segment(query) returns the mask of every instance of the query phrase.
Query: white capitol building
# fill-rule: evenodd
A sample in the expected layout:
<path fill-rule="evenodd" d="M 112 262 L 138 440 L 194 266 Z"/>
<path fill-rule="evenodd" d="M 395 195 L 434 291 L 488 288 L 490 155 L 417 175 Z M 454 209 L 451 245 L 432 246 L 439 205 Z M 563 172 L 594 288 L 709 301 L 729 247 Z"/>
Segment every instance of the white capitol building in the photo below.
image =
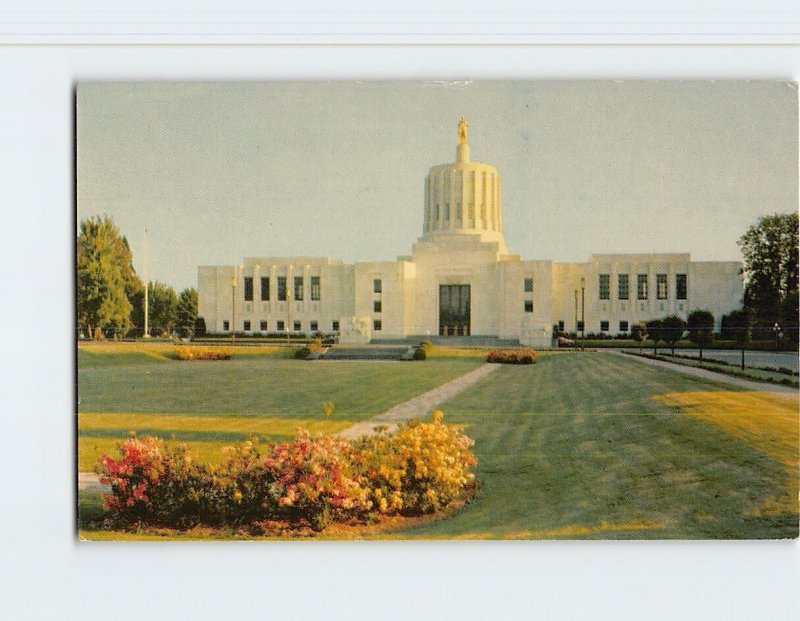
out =
<path fill-rule="evenodd" d="M 525 260 L 508 250 L 503 233 L 502 189 L 499 171 L 492 165 L 471 161 L 467 122 L 462 118 L 459 124 L 456 162 L 432 167 L 426 177 L 422 235 L 413 246 L 411 255 L 388 261 L 346 263 L 325 257 L 246 257 L 240 266 L 200 266 L 198 272 L 199 313 L 209 332 L 279 333 L 288 332 L 340 332 L 342 342 L 367 342 L 371 340 L 430 336 L 493 337 L 542 348 L 552 346 L 554 329 L 614 335 L 628 332 L 635 322 L 676 314 L 685 318 L 692 310 L 703 309 L 713 312 L 718 330 L 721 316 L 741 306 L 743 291 L 740 262 L 692 262 L 689 254 L 593 254 L 586 263 L 569 263 L 552 260 Z"/>

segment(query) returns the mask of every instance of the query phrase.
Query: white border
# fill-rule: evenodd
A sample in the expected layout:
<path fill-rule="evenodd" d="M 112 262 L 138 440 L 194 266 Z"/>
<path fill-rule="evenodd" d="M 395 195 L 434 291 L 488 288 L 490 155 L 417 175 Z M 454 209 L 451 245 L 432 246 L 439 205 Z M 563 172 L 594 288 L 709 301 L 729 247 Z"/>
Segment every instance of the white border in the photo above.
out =
<path fill-rule="evenodd" d="M 3 448 L 0 459 L 4 475 L 0 496 L 0 618 L 85 619 L 233 618 L 254 615 L 265 618 L 406 619 L 606 618 L 610 619 L 757 618 L 787 619 L 797 614 L 800 554 L 797 542 L 696 543 L 692 542 L 437 542 L 202 544 L 78 544 L 74 539 L 72 445 L 73 430 L 72 255 L 73 240 L 71 87 L 76 80 L 131 79 L 616 78 L 699 78 L 798 79 L 800 49 L 786 46 L 726 47 L 581 47 L 451 46 L 309 47 L 29 46 L 1 49 L 0 200 L 3 215 L 2 310 L 5 349 L 1 373 Z"/>

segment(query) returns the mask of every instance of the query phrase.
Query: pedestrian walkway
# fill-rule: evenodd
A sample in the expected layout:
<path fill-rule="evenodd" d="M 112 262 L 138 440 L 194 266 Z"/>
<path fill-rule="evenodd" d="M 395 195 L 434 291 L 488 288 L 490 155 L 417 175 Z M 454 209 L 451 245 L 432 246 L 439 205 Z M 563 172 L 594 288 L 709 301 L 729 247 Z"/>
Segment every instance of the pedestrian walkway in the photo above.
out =
<path fill-rule="evenodd" d="M 617 350 L 607 350 L 609 354 L 620 356 L 656 367 L 666 369 L 707 380 L 744 388 L 755 391 L 774 393 L 789 398 L 797 399 L 799 394 L 797 388 L 771 383 L 753 381 L 682 364 L 658 360 L 654 360 L 636 355 L 625 354 Z"/>
<path fill-rule="evenodd" d="M 486 363 L 480 367 L 446 383 L 393 407 L 385 412 L 365 421 L 356 424 L 338 433 L 338 436 L 347 439 L 353 439 L 374 433 L 377 427 L 383 427 L 390 431 L 394 431 L 400 423 L 419 417 L 431 411 L 437 406 L 485 378 L 498 369 L 502 365 Z"/>

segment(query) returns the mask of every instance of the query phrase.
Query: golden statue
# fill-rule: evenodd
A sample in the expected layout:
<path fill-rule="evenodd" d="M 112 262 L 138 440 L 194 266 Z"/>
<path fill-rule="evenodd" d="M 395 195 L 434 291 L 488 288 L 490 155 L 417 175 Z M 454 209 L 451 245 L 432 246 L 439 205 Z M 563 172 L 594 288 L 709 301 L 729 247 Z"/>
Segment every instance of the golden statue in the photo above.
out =
<path fill-rule="evenodd" d="M 458 132 L 459 144 L 466 144 L 468 140 L 468 129 L 469 125 L 464 116 L 463 115 L 460 119 L 458 126 Z"/>

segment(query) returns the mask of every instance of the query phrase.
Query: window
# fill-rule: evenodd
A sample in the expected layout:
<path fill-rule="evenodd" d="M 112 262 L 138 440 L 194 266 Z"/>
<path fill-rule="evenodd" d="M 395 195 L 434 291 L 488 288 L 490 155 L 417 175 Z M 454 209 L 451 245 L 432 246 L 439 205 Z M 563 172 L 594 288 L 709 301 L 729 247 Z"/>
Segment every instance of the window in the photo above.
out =
<path fill-rule="evenodd" d="M 532 313 L 533 311 L 533 301 L 531 300 L 525 300 L 524 303 L 524 311 L 527 313 Z"/>
<path fill-rule="evenodd" d="M 608 300 L 610 297 L 610 274 L 599 274 L 599 299 L 604 300 Z"/>
<path fill-rule="evenodd" d="M 243 323 L 243 328 L 246 332 L 251 330 L 251 321 L 247 320 L 244 320 Z"/>
<path fill-rule="evenodd" d="M 676 274 L 676 298 L 679 300 L 687 300 L 687 274 Z"/>
<path fill-rule="evenodd" d="M 317 332 L 318 330 L 318 322 L 316 321 L 311 321 L 310 324 L 310 330 L 313 332 Z"/>
<path fill-rule="evenodd" d="M 374 293 L 381 293 L 382 291 L 382 280 L 380 279 L 374 279 L 373 284 L 373 289 Z"/>
<path fill-rule="evenodd" d="M 339 331 L 339 321 L 337 320 L 333 320 L 332 323 L 332 330 L 335 332 Z"/>
<path fill-rule="evenodd" d="M 629 328 L 629 322 L 627 321 L 620 321 L 619 324 L 619 332 L 624 333 L 628 332 Z"/>
<path fill-rule="evenodd" d="M 294 321 L 293 324 L 293 331 L 297 332 L 301 331 L 301 321 Z"/>
<path fill-rule="evenodd" d="M 277 279 L 277 295 L 279 301 L 285 301 L 287 294 L 287 280 L 285 276 L 279 276 Z"/>
<path fill-rule="evenodd" d="M 294 299 L 297 301 L 302 301 L 304 298 L 303 294 L 304 290 L 304 284 L 302 276 L 295 276 L 294 279 Z"/>
<path fill-rule="evenodd" d="M 647 274 L 637 274 L 637 299 L 642 300 L 646 300 L 648 297 L 648 278 Z"/>
<path fill-rule="evenodd" d="M 382 321 L 380 320 L 374 320 L 373 323 L 373 330 L 376 331 L 381 331 L 382 329 Z"/>
<path fill-rule="evenodd" d="M 561 319 L 558 323 L 558 331 L 563 332 L 565 328 L 565 322 L 562 320 Z"/>
<path fill-rule="evenodd" d="M 382 302 L 379 300 L 375 300 L 373 303 L 373 311 L 376 313 L 381 313 L 382 311 Z"/>
<path fill-rule="evenodd" d="M 577 331 L 582 332 L 584 329 L 584 322 L 582 321 L 578 321 L 577 324 Z"/>
<path fill-rule="evenodd" d="M 529 293 L 533 292 L 533 279 L 531 278 L 525 278 L 524 281 L 524 292 Z"/>
<path fill-rule="evenodd" d="M 320 276 L 311 276 L 311 301 L 320 301 Z"/>
<path fill-rule="evenodd" d="M 618 300 L 629 300 L 629 274 L 618 274 Z"/>
<path fill-rule="evenodd" d="M 223 331 L 229 331 L 230 327 L 229 326 L 229 322 L 228 320 L 224 320 L 223 323 Z"/>
<path fill-rule="evenodd" d="M 261 286 L 260 297 L 261 301 L 269 301 L 270 297 L 269 289 L 270 281 L 269 277 L 261 277 Z"/>
<path fill-rule="evenodd" d="M 601 320 L 600 323 L 600 331 L 603 332 L 608 332 L 609 330 L 609 321 L 607 320 Z"/>
<path fill-rule="evenodd" d="M 667 299 L 667 274 L 657 274 L 657 282 L 656 280 L 657 288 L 657 299 L 664 300 L 662 299 Z"/>
<path fill-rule="evenodd" d="M 267 321 L 262 320 L 261 322 L 260 320 L 260 328 L 259 326 L 260 331 L 267 331 L 268 329 L 268 325 Z"/>
<path fill-rule="evenodd" d="M 285 331 L 285 322 L 282 320 L 278 320 L 277 323 L 277 330 L 280 331 Z"/>
<path fill-rule="evenodd" d="M 244 301 L 253 301 L 253 277 L 244 277 Z"/>

